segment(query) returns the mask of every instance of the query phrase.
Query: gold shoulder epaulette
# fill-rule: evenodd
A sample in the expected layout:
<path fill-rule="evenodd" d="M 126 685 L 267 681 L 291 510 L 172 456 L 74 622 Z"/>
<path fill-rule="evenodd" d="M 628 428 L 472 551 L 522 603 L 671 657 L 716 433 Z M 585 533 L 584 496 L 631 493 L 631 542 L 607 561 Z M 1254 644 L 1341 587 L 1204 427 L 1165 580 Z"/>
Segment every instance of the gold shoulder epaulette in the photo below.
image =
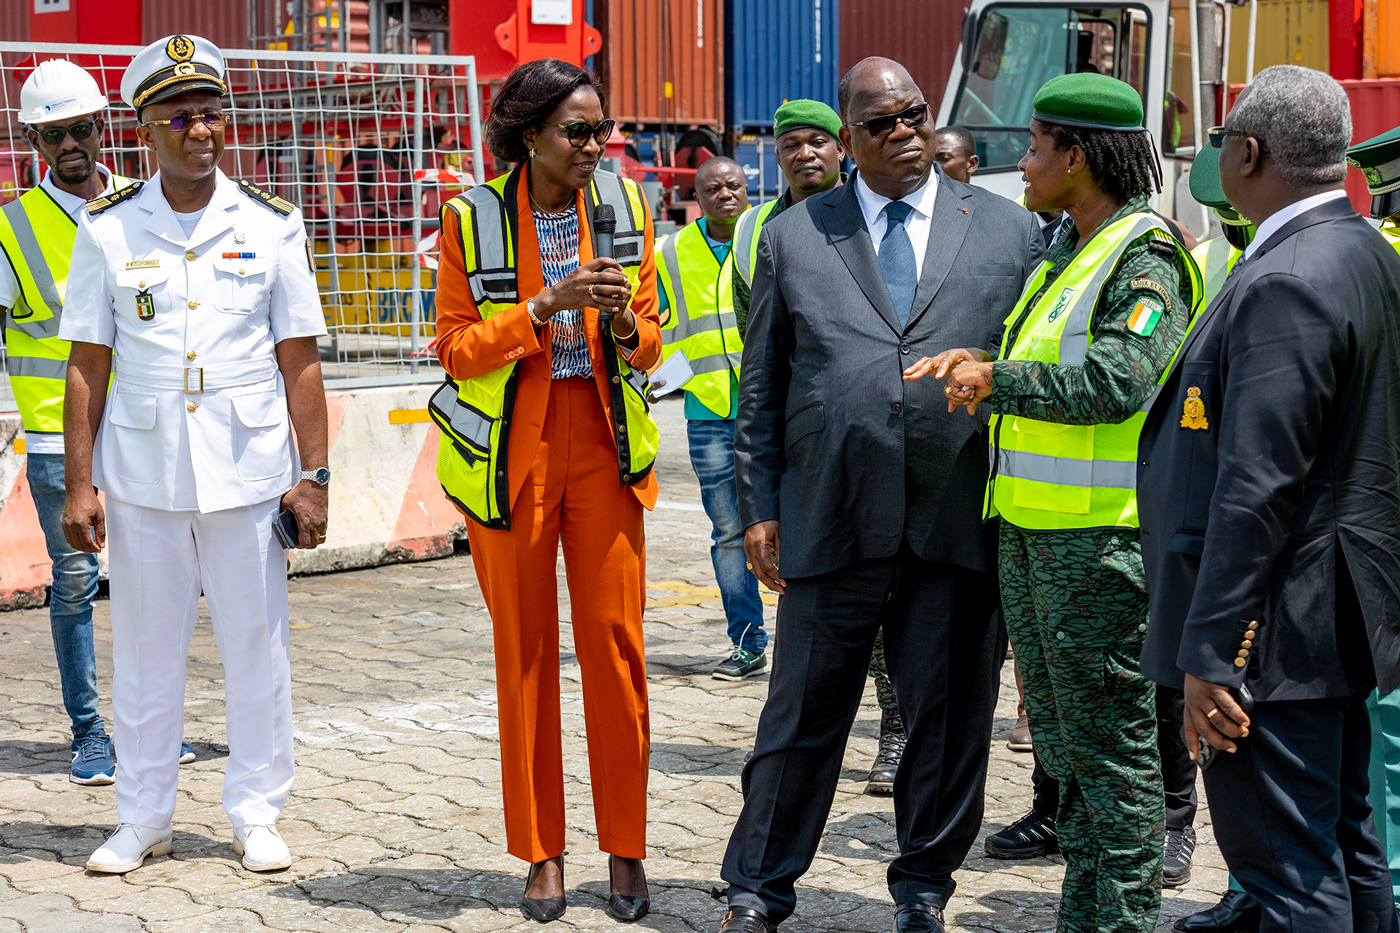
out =
<path fill-rule="evenodd" d="M 240 180 L 238 184 L 241 191 L 251 197 L 263 203 L 276 212 L 284 216 L 288 215 L 297 208 L 292 202 L 275 195 L 246 180 Z"/>
<path fill-rule="evenodd" d="M 97 216 L 112 207 L 135 196 L 143 187 L 146 182 L 140 181 L 133 181 L 130 185 L 110 195 L 88 201 L 85 208 L 90 216 Z"/>

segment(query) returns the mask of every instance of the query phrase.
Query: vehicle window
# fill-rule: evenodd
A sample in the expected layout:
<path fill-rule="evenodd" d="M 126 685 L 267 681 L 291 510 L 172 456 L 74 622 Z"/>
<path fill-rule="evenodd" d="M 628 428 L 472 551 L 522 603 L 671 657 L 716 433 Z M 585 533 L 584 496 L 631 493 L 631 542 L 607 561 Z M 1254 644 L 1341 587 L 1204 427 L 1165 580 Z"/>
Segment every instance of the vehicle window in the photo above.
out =
<path fill-rule="evenodd" d="M 1035 93 L 1047 80 L 1061 74 L 1094 71 L 1124 80 L 1143 94 L 1147 69 L 1147 13 L 1139 7 L 1077 7 L 992 5 L 983 12 L 969 66 L 954 104 L 952 122 L 969 128 L 976 139 L 982 170 L 1013 168 L 1025 152 Z"/>

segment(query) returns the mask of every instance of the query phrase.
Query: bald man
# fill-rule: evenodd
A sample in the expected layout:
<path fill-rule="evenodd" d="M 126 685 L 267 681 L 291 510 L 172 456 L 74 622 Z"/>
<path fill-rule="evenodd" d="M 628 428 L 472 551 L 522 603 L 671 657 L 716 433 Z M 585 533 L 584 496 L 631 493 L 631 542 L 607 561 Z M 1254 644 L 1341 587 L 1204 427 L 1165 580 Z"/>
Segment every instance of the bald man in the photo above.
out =
<path fill-rule="evenodd" d="M 796 881 L 812 863 L 837 786 L 847 734 L 857 713 L 876 633 L 883 627 L 887 663 L 907 733 L 906 750 L 893 784 L 899 856 L 888 866 L 896 933 L 943 931 L 943 910 L 954 892 L 953 876 L 980 831 L 991 728 L 1005 639 L 998 617 L 994 530 L 980 516 L 989 458 L 983 421 L 950 415 L 940 388 L 901 380 L 902 371 L 926 352 L 983 341 L 1001 325 L 1043 250 L 1038 221 L 1005 198 L 952 179 L 936 167 L 933 114 L 905 68 L 879 57 L 856 64 L 840 83 L 841 143 L 859 168 L 851 182 L 794 204 L 760 233 L 737 409 L 735 459 L 746 551 L 760 581 L 784 596 L 777 609 L 780 644 L 751 762 L 743 770 L 746 801 L 729 843 L 721 875 L 729 883 L 721 933 L 768 933 L 793 913 Z"/>
<path fill-rule="evenodd" d="M 695 192 L 704 216 L 658 244 L 658 278 L 662 305 L 664 354 L 684 353 L 694 374 L 684 387 L 684 404 L 691 461 L 701 488 L 702 503 L 712 524 L 712 562 L 725 613 L 731 649 L 712 671 L 714 680 L 739 681 L 764 673 L 768 668 L 763 612 L 757 581 L 746 565 L 734 473 L 734 418 L 743 342 L 736 322 L 732 284 L 734 264 L 732 243 L 737 220 L 748 208 L 747 181 L 742 167 L 729 158 L 714 157 L 701 164 L 695 178 Z M 664 387 L 664 380 L 652 380 L 653 387 Z"/>

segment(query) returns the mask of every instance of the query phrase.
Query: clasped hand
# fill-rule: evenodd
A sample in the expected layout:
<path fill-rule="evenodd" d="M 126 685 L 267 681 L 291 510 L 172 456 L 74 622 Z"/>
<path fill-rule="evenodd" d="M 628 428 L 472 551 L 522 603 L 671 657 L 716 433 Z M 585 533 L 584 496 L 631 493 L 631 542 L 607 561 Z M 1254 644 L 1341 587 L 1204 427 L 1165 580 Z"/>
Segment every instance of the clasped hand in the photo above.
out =
<path fill-rule="evenodd" d="M 991 355 L 981 349 L 960 348 L 947 350 L 934 357 L 924 357 L 906 369 L 903 374 L 904 381 L 915 381 L 931 374 L 934 378 L 947 380 L 944 390 L 950 413 L 962 406 L 970 415 L 975 413 L 978 405 L 990 395 L 993 387 Z"/>
<path fill-rule="evenodd" d="M 627 309 L 632 296 L 631 284 L 618 262 L 612 258 L 600 257 L 583 264 L 575 271 L 553 286 L 542 291 L 534 300 L 534 313 L 542 322 L 562 310 L 590 307 L 621 313 Z"/>

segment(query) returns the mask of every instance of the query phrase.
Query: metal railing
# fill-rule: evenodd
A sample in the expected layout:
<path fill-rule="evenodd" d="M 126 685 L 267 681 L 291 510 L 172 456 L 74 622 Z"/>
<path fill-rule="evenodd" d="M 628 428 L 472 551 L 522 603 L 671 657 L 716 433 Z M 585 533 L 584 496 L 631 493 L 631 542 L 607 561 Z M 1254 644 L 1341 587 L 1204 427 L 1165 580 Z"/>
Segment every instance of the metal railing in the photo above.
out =
<path fill-rule="evenodd" d="M 429 382 L 443 377 L 430 346 L 434 333 L 437 212 L 442 203 L 484 178 L 480 98 L 472 56 L 391 55 L 224 49 L 230 93 L 224 100 L 229 122 L 221 167 L 230 177 L 247 179 L 300 206 L 310 238 L 329 336 L 322 343 L 323 368 L 330 387 Z M 38 58 L 67 57 L 89 70 L 109 97 L 102 161 L 118 174 L 145 179 L 156 171 L 153 156 L 137 139 L 135 113 L 118 98 L 122 73 L 139 47 L 0 42 L 0 204 L 38 183 L 44 169 L 42 158 L 31 149 L 19 118 L 19 88 Z"/>

